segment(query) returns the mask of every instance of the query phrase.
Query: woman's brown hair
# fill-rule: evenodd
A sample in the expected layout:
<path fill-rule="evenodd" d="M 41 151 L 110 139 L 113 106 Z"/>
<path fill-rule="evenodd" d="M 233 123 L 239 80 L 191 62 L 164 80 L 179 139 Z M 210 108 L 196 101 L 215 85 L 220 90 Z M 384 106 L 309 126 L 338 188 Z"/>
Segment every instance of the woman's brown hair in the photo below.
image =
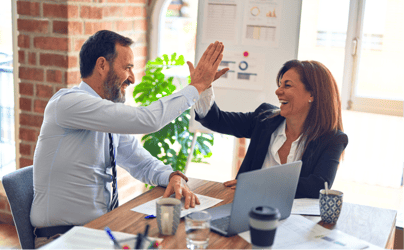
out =
<path fill-rule="evenodd" d="M 292 60 L 285 63 L 278 73 L 276 80 L 278 85 L 283 76 L 288 70 L 293 69 L 299 74 L 301 82 L 303 83 L 307 91 L 310 92 L 313 97 L 313 102 L 311 103 L 311 107 L 304 123 L 302 137 L 305 143 L 304 148 L 304 152 L 310 142 L 325 134 L 339 130 L 343 131 L 343 127 L 341 113 L 341 102 L 337 84 L 332 74 L 322 63 L 315 61 L 306 61 Z"/>

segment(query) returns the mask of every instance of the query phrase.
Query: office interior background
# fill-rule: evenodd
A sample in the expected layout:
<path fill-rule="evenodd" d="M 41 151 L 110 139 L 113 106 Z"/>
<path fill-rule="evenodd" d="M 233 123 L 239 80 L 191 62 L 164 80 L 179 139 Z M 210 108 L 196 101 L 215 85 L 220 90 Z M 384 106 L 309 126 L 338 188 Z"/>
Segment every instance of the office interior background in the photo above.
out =
<path fill-rule="evenodd" d="M 136 84 L 140 83 L 146 61 L 158 56 L 175 52 L 184 55 L 185 60 L 194 61 L 195 53 L 198 0 L 78 0 L 74 1 L 24 0 L 4 0 L 0 9 L 0 125 L 1 132 L 0 151 L 0 177 L 19 168 L 31 165 L 45 106 L 50 97 L 61 88 L 71 87 L 80 83 L 78 52 L 86 39 L 100 29 L 111 29 L 134 39 L 136 43 L 134 47 Z M 402 219 L 403 201 L 404 134 L 403 104 L 404 98 L 404 47 L 404 0 L 303 0 L 301 18 L 298 59 L 320 61 L 329 68 L 338 82 L 343 104 L 343 118 L 344 128 L 349 137 L 344 159 L 340 164 L 333 188 L 344 191 L 345 201 L 367 205 L 398 210 Z M 248 139 L 238 139 L 224 135 L 214 134 L 214 144 L 211 158 L 206 159 L 208 164 L 191 162 L 186 174 L 190 177 L 205 179 L 221 182 L 233 179 L 242 161 L 249 143 Z M 118 179 L 121 204 L 144 192 L 144 185 L 119 168 Z M 3 190 L 0 184 L 0 223 L 12 223 L 11 213 Z M 183 80 L 188 74 L 188 67 L 165 72 Z M 132 95 L 133 85 L 126 91 L 127 105 L 135 105 Z M 273 81 L 266 84 L 277 85 Z"/>

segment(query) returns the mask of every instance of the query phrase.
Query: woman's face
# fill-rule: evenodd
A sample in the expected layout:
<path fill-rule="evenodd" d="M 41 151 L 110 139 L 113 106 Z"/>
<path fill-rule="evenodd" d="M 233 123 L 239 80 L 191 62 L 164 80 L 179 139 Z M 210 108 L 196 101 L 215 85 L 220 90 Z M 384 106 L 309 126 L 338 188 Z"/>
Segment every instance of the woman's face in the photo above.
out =
<path fill-rule="evenodd" d="M 277 95 L 281 105 L 280 107 L 281 111 L 280 115 L 288 119 L 300 119 L 305 120 L 309 111 L 313 98 L 310 93 L 305 89 L 304 84 L 300 81 L 300 77 L 296 70 L 293 68 L 284 73 L 279 86 L 275 93 Z"/>

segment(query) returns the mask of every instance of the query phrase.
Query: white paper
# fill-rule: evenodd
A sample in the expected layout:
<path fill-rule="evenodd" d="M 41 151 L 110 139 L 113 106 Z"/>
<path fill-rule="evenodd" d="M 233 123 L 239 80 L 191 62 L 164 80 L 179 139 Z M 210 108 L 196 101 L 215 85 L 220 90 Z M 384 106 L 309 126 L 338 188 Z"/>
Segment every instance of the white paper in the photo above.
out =
<path fill-rule="evenodd" d="M 299 215 L 291 215 L 290 217 L 279 222 L 275 236 L 274 243 L 272 247 L 274 249 L 366 249 L 383 249 L 365 241 L 349 235 L 335 229 L 331 230 L 325 228 Z M 238 235 L 251 244 L 250 231 L 246 231 Z"/>
<path fill-rule="evenodd" d="M 55 240 L 47 244 L 39 249 L 114 249 L 112 242 L 106 232 L 103 230 L 92 229 L 80 226 L 76 226 Z M 114 236 L 118 241 L 126 239 L 137 237 L 136 235 L 114 231 L 112 232 Z M 152 240 L 164 241 L 162 238 L 147 237 Z M 135 242 L 136 238 L 132 241 Z"/>
<path fill-rule="evenodd" d="M 215 205 L 223 201 L 222 199 L 218 199 L 198 194 L 196 194 L 200 202 L 200 205 L 196 205 L 195 208 L 191 208 L 187 209 L 184 208 L 184 200 L 185 202 L 184 196 L 181 200 L 182 204 L 181 211 L 181 218 L 192 212 L 199 211 L 206 209 Z M 132 211 L 149 215 L 156 215 L 156 201 L 161 198 L 162 198 L 162 196 L 160 197 L 150 201 L 131 209 Z"/>
<path fill-rule="evenodd" d="M 210 43 L 217 40 L 222 42 L 227 45 L 232 44 L 236 44 L 237 40 L 238 33 L 238 29 L 237 25 L 239 16 L 239 9 L 238 0 L 206 0 L 204 7 L 203 30 L 204 28 L 203 37 L 203 43 Z"/>
<path fill-rule="evenodd" d="M 271 47 L 278 47 L 279 42 L 280 30 L 280 21 L 281 15 L 282 1 L 274 0 L 247 0 L 245 4 L 244 13 L 244 17 L 242 41 L 242 45 L 249 45 Z"/>
<path fill-rule="evenodd" d="M 302 199 L 295 199 L 293 203 L 292 211 L 291 212 L 292 214 L 309 215 L 320 215 L 319 200 L 320 199 L 312 199 L 304 198 Z"/>

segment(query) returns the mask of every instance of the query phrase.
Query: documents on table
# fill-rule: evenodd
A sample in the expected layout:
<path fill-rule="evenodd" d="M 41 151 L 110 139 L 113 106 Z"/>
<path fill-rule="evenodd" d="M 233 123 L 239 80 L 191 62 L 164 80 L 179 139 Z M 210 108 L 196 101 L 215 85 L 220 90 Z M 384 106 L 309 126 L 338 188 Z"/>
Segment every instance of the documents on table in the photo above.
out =
<path fill-rule="evenodd" d="M 181 218 L 192 212 L 199 211 L 206 209 L 215 205 L 223 201 L 222 199 L 218 199 L 198 194 L 195 195 L 199 198 L 200 204 L 201 205 L 196 205 L 195 208 L 191 208 L 187 209 L 184 208 L 184 202 L 185 200 L 183 196 L 181 200 L 182 204 L 181 213 Z M 155 215 L 156 211 L 156 201 L 161 198 L 162 198 L 162 196 L 160 197 L 150 201 L 131 209 L 132 211 L 146 214 L 150 215 L 151 214 Z"/>
<path fill-rule="evenodd" d="M 291 249 L 295 248 L 304 249 L 378 249 L 383 249 L 370 243 L 347 234 L 335 229 L 331 230 L 325 228 L 299 215 L 291 215 L 290 217 L 279 222 L 275 236 L 274 243 L 272 247 L 274 249 Z M 250 230 L 239 234 L 239 236 L 246 240 L 247 242 L 251 243 L 250 236 Z"/>
<path fill-rule="evenodd" d="M 292 209 L 291 214 L 310 215 L 315 215 L 320 216 L 319 199 L 314 199 L 304 198 L 302 199 L 294 199 L 293 205 Z"/>
<path fill-rule="evenodd" d="M 107 234 L 104 230 L 100 230 L 88 228 L 80 226 L 76 226 L 55 240 L 47 244 L 39 249 L 115 249 L 110 239 Z M 136 235 L 132 234 L 125 233 L 119 232 L 112 232 L 115 238 L 120 241 L 130 238 L 136 239 Z M 163 241 L 163 239 L 161 238 L 148 237 L 151 241 L 156 240 Z"/>

